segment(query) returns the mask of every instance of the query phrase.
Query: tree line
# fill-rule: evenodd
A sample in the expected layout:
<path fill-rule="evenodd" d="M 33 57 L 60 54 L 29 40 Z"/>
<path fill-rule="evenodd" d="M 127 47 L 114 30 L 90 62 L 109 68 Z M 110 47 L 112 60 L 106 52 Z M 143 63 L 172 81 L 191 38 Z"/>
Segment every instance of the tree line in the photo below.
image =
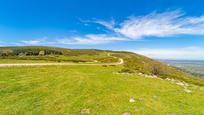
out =
<path fill-rule="evenodd" d="M 0 49 L 0 56 L 37 56 L 52 55 L 62 55 L 63 53 L 63 52 L 56 50 L 51 49 L 47 49 L 35 48 L 37 49 L 29 48 L 25 48 L 21 49 L 15 48 L 17 49 Z"/>

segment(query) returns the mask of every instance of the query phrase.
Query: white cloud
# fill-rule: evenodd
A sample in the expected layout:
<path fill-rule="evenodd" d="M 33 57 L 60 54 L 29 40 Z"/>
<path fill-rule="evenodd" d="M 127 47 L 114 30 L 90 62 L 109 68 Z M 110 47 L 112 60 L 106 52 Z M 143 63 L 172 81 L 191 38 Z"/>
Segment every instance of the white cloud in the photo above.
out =
<path fill-rule="evenodd" d="M 136 40 L 141 39 L 148 36 L 161 37 L 173 36 L 185 34 L 190 35 L 204 35 L 204 16 L 196 17 L 190 17 L 183 15 L 185 14 L 178 10 L 174 11 L 160 13 L 154 12 L 146 15 L 144 16 L 132 16 L 125 20 L 120 23 L 117 23 L 113 20 L 108 21 L 98 20 L 91 21 L 89 20 L 82 20 L 80 21 L 86 24 L 89 23 L 94 23 L 99 24 L 105 27 L 109 30 L 108 34 L 89 34 L 81 36 L 70 36 L 62 39 L 58 39 L 56 43 L 63 44 L 102 44 L 111 42 L 122 41 Z M 29 41 L 32 43 L 37 44 L 38 41 Z"/>
<path fill-rule="evenodd" d="M 24 40 L 22 41 L 21 42 L 28 45 L 37 45 L 41 43 L 43 41 L 39 40 L 27 40 L 29 41 Z"/>
<path fill-rule="evenodd" d="M 101 25 L 102 25 L 111 30 L 114 29 L 115 23 L 115 21 L 113 20 L 109 21 L 97 20 L 93 22 Z"/>
<path fill-rule="evenodd" d="M 5 46 L 3 44 L 5 43 L 1 41 L 0 42 L 0 47 Z"/>
<path fill-rule="evenodd" d="M 44 37 L 40 39 L 28 40 L 23 40 L 16 44 L 27 45 L 42 45 L 48 42 L 46 40 L 47 38 L 48 37 Z"/>
<path fill-rule="evenodd" d="M 163 37 L 180 35 L 184 34 L 193 35 L 204 35 L 204 16 L 194 17 L 187 16 L 179 10 L 175 10 L 177 11 L 170 11 L 161 13 L 155 12 L 142 16 L 134 16 L 130 17 L 123 21 L 119 23 L 117 23 L 113 20 L 107 21 L 99 20 L 89 21 L 85 21 L 81 20 L 81 22 L 86 23 L 93 23 L 99 24 L 107 28 L 108 32 L 106 33 L 95 34 L 89 33 L 86 34 L 81 36 L 70 36 L 63 38 L 59 38 L 55 40 L 53 40 L 47 41 L 47 38 L 38 39 L 30 40 L 23 40 L 17 43 L 19 45 L 45 45 L 50 44 L 48 45 L 71 44 L 101 44 L 119 41 L 123 41 L 136 40 L 144 38 L 150 36 L 159 37 Z"/>
<path fill-rule="evenodd" d="M 132 50 L 133 52 L 144 55 L 148 57 L 154 58 L 157 59 L 178 59 L 183 60 L 181 59 L 190 60 L 203 60 L 204 58 L 204 48 L 196 47 L 188 47 L 184 48 L 180 48 L 166 49 L 144 49 Z"/>
<path fill-rule="evenodd" d="M 147 36 L 163 37 L 177 35 L 185 34 L 190 35 L 204 35 L 204 16 L 198 17 L 188 17 L 186 16 L 178 10 L 175 11 L 159 13 L 154 12 L 144 16 L 139 16 L 133 17 L 135 16 L 130 17 L 126 20 L 119 24 L 118 23 L 119 27 L 114 27 L 115 23 L 114 24 L 110 22 L 103 22 L 101 21 L 96 23 L 100 24 L 115 32 L 116 33 L 121 34 L 121 36 L 127 37 L 133 39 L 140 39 Z"/>
<path fill-rule="evenodd" d="M 68 38 L 59 39 L 58 38 L 57 43 L 62 44 L 97 44 L 108 43 L 116 41 L 118 41 L 127 40 L 122 37 L 115 36 L 111 36 L 103 34 L 87 34 L 89 35 L 85 35 L 84 37 L 79 36 Z"/>

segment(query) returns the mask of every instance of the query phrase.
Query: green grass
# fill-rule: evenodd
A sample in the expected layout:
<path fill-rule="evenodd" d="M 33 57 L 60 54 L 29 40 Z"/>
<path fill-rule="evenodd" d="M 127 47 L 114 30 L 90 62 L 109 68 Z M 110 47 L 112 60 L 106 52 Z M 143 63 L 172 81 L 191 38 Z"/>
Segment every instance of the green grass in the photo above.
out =
<path fill-rule="evenodd" d="M 53 47 L 37 46 L 27 46 L 23 47 L 0 47 L 0 60 L 4 59 L 25 60 L 37 60 L 42 61 L 42 60 L 46 61 L 61 62 L 68 62 L 81 63 L 85 62 L 92 63 L 110 63 L 117 62 L 119 58 L 123 58 L 125 67 L 121 72 L 141 73 L 151 75 L 156 75 L 162 78 L 171 78 L 175 79 L 202 86 L 204 86 L 204 80 L 199 79 L 190 74 L 180 70 L 174 67 L 168 66 L 167 64 L 159 62 L 155 60 L 148 58 L 144 56 L 129 52 L 107 51 L 107 50 L 85 49 L 70 49 Z M 45 54 L 39 56 L 41 51 L 44 51 Z"/>
<path fill-rule="evenodd" d="M 91 115 L 120 115 L 124 112 L 130 112 L 133 114 L 156 114 L 154 115 L 171 113 L 178 114 L 204 114 L 204 81 L 192 77 L 193 76 L 178 69 L 140 55 L 135 54 L 128 52 L 122 52 L 106 51 L 91 49 L 87 50 L 79 49 L 69 49 L 50 47 L 4 47 L 0 49 L 0 64 L 11 63 L 29 63 L 64 62 L 72 62 L 107 63 L 111 63 L 118 62 L 119 57 L 124 60 L 124 64 L 119 66 L 104 66 L 88 65 L 84 66 L 80 65 L 64 66 L 44 66 L 22 67 L 0 67 L 0 115 L 23 115 L 32 114 L 36 115 L 43 114 L 48 115 L 52 114 L 56 115 L 79 114 L 82 109 L 89 109 Z M 169 81 L 160 79 L 147 78 L 131 74 L 123 74 L 124 73 L 142 73 L 148 75 L 156 75 L 161 78 L 170 78 L 198 85 L 198 86 L 190 86 L 187 88 L 193 92 L 189 94 L 185 92 L 183 87 Z M 48 53 L 44 56 L 39 56 L 39 51 L 45 51 Z M 135 98 L 136 102 L 132 103 L 129 102 L 130 98 Z M 24 56 L 18 55 L 24 52 Z M 116 73 L 121 72 L 122 74 L 116 74 Z"/>
<path fill-rule="evenodd" d="M 114 53 L 113 55 L 117 57 L 123 58 L 124 62 L 124 67 L 126 67 L 122 69 L 121 72 L 137 73 L 141 73 L 149 75 L 156 75 L 159 77 L 164 79 L 167 78 L 178 79 L 176 80 L 184 81 L 188 83 L 194 84 L 202 86 L 204 86 L 204 80 L 199 79 L 194 76 L 179 69 L 172 66 L 168 66 L 167 64 L 151 59 L 144 56 L 128 52 L 123 52 L 125 53 Z"/>
<path fill-rule="evenodd" d="M 10 64 L 23 63 L 50 63 L 54 61 L 44 60 L 25 60 L 11 59 L 0 59 L 0 64 Z"/>
<path fill-rule="evenodd" d="M 54 55 L 38 56 L 8 56 L 6 57 L 0 56 L 0 63 L 16 63 L 20 62 L 21 63 L 44 62 L 95 62 L 95 64 L 97 60 L 97 63 L 110 63 L 117 62 L 118 60 L 117 58 L 113 58 L 113 57 L 107 55 L 107 53 L 102 53 L 98 55 L 74 55 L 70 56 L 64 55 Z"/>
<path fill-rule="evenodd" d="M 106 67 L 100 66 L 81 66 L 55 66 L 33 67 L 4 67 L 0 68 L 0 114 L 3 115 L 12 115 L 10 114 L 25 115 L 29 114 L 38 115 L 43 114 L 48 115 L 52 114 L 56 115 L 79 114 L 82 109 L 87 108 L 91 110 L 90 115 L 120 115 L 124 112 L 130 112 L 133 114 L 155 114 L 155 115 L 168 113 L 181 114 L 204 114 L 204 88 L 199 86 L 197 88 L 189 87 L 189 88 L 193 93 L 191 94 L 185 93 L 182 87 L 165 80 L 141 77 L 142 76 L 115 74 L 115 72 L 119 71 L 124 67 L 120 66 L 110 66 Z M 129 100 L 132 96 L 137 101 L 134 103 L 130 103 Z"/>

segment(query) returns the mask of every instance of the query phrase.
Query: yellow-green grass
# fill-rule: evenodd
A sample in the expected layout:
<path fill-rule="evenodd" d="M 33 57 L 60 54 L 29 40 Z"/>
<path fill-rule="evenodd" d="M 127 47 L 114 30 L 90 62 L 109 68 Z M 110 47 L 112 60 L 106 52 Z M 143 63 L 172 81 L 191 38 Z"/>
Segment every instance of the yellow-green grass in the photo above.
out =
<path fill-rule="evenodd" d="M 26 60 L 24 61 L 19 61 L 27 63 L 31 60 L 37 60 L 41 61 L 43 60 L 47 61 L 60 62 L 64 62 L 85 63 L 83 62 L 90 63 L 99 63 L 97 64 L 106 63 L 114 63 L 118 62 L 118 59 L 123 59 L 124 64 L 124 68 L 119 72 L 126 73 L 141 73 L 151 75 L 156 75 L 161 78 L 165 79 L 166 78 L 171 78 L 175 79 L 202 86 L 204 86 L 204 81 L 200 79 L 194 77 L 194 76 L 179 69 L 157 61 L 146 57 L 144 56 L 129 52 L 113 51 L 102 50 L 90 49 L 69 49 L 52 47 L 34 46 L 28 46 L 24 47 L 0 47 L 0 60 L 3 59 Z M 15 61 L 12 62 L 16 63 Z"/>
<path fill-rule="evenodd" d="M 141 76 L 120 74 L 116 74 L 117 71 L 121 70 L 122 66 L 110 66 L 106 67 L 102 66 L 82 66 L 77 65 L 73 66 L 54 66 L 32 67 L 4 67 L 0 68 L 0 115 L 12 115 L 10 114 L 24 115 L 30 114 L 35 115 L 45 114 L 46 115 L 78 115 L 82 109 L 90 109 L 90 115 L 120 115 L 124 112 L 131 112 L 133 115 L 138 114 L 149 114 L 153 115 L 173 113 L 176 114 L 204 114 L 204 88 L 199 86 L 197 87 L 188 87 L 189 90 L 193 90 L 191 94 L 184 92 L 184 88 L 168 81 L 159 79 L 147 78 Z M 134 98 L 136 102 L 132 103 L 129 102 L 130 98 Z"/>
<path fill-rule="evenodd" d="M 98 55 L 88 55 L 72 56 L 56 55 L 40 56 L 25 56 L 21 57 L 17 56 L 12 56 L 4 57 L 0 56 L 0 63 L 33 63 L 50 62 L 83 62 L 106 63 L 116 62 L 119 60 L 116 58 L 112 58 L 114 57 L 108 56 L 105 52 L 104 54 Z"/>
<path fill-rule="evenodd" d="M 49 63 L 54 61 L 44 60 L 25 60 L 11 59 L 0 59 L 0 64 L 11 64 L 24 63 Z"/>

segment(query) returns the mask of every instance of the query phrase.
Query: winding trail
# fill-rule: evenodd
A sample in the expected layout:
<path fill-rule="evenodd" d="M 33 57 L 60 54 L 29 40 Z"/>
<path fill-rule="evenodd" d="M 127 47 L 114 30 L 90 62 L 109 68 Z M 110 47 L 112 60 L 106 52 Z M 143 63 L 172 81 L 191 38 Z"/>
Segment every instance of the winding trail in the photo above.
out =
<path fill-rule="evenodd" d="M 107 55 L 110 56 L 114 58 L 118 58 L 119 61 L 115 63 L 23 63 L 9 64 L 0 64 L 0 67 L 6 67 L 21 66 L 49 66 L 64 65 L 96 65 L 94 66 L 99 65 L 122 65 L 124 62 L 125 61 L 121 58 L 116 57 L 112 56 L 109 54 Z"/>

